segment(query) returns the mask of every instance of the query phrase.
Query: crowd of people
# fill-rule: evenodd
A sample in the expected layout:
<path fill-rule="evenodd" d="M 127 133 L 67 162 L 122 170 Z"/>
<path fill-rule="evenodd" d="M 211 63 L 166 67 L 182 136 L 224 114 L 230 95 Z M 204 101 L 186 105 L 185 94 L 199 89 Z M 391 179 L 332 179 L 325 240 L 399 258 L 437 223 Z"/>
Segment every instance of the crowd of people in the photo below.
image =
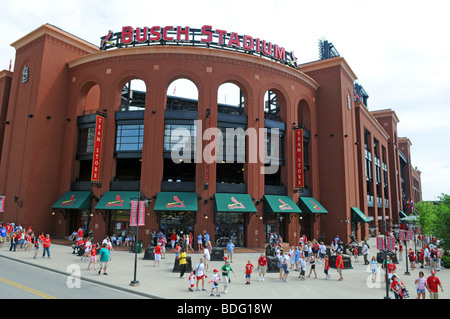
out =
<path fill-rule="evenodd" d="M 397 267 L 391 255 L 381 254 L 382 258 L 381 262 L 374 256 L 368 261 L 369 251 L 368 244 L 364 241 L 359 245 L 348 246 L 349 251 L 344 251 L 342 243 L 337 235 L 328 247 L 321 241 L 313 239 L 309 241 L 305 235 L 301 236 L 297 246 L 286 246 L 279 235 L 272 233 L 269 238 L 267 254 L 262 253 L 254 265 L 251 260 L 247 261 L 243 270 L 245 274 L 245 285 L 251 285 L 253 272 L 258 271 L 259 281 L 264 281 L 269 265 L 269 258 L 274 256 L 279 270 L 279 280 L 286 283 L 291 273 L 297 273 L 300 280 L 311 278 L 318 279 L 319 266 L 325 280 L 330 279 L 330 257 L 332 257 L 338 276 L 338 281 L 342 281 L 344 265 L 343 253 L 350 253 L 353 257 L 355 262 L 359 262 L 359 257 L 363 255 L 365 264 L 370 266 L 372 274 L 372 282 L 376 281 L 381 267 L 384 280 L 388 284 L 396 299 L 402 299 L 411 297 L 407 288 L 397 272 Z M 232 266 L 235 246 L 231 239 L 225 248 L 226 254 L 222 267 L 212 270 L 211 278 L 206 274 L 210 271 L 210 264 L 212 248 L 209 234 L 205 232 L 196 236 L 196 248 L 200 255 L 199 261 L 192 265 L 188 280 L 188 290 L 192 292 L 197 291 L 207 291 L 205 284 L 211 284 L 211 296 L 220 296 L 219 285 L 223 286 L 222 293 L 227 293 L 231 279 L 230 274 L 236 274 Z M 439 242 L 434 239 L 422 238 L 424 244 L 417 256 L 413 248 L 403 249 L 404 244 L 398 239 L 392 252 L 397 259 L 401 261 L 403 257 L 407 258 L 411 271 L 418 267 L 422 268 L 414 282 L 418 300 L 425 297 L 425 291 L 429 292 L 431 298 L 439 298 L 439 289 L 443 291 L 442 285 L 435 273 L 441 270 L 441 258 L 442 252 L 439 248 Z M 9 244 L 9 251 L 14 252 L 19 250 L 34 251 L 34 258 L 38 258 L 39 252 L 42 247 L 42 259 L 46 256 L 50 259 L 50 235 L 42 232 L 37 236 L 31 227 L 26 228 L 19 224 L 12 221 L 0 223 L 0 248 Z M 76 242 L 73 246 L 74 252 L 87 264 L 87 271 L 93 266 L 94 270 L 107 275 L 108 264 L 115 246 L 128 245 L 121 239 L 114 235 L 103 240 L 101 244 L 93 242 L 89 236 L 85 236 L 82 228 L 72 234 L 72 238 Z M 166 236 L 161 230 L 152 234 L 152 242 L 154 246 L 155 266 L 159 266 L 161 258 L 165 258 L 166 246 L 171 247 L 180 268 L 180 278 L 183 278 L 188 268 L 188 259 L 187 254 L 196 252 L 193 247 L 194 237 L 192 233 L 183 234 L 171 233 L 168 241 Z M 424 270 L 431 272 L 429 276 L 425 276 Z M 127 242 L 133 242 L 132 236 Z"/>
<path fill-rule="evenodd" d="M 47 254 L 47 258 L 50 258 L 50 251 L 51 241 L 49 233 L 44 235 L 44 232 L 40 232 L 37 236 L 30 225 L 28 228 L 23 227 L 20 223 L 16 223 L 13 221 L 8 222 L 4 222 L 0 223 L 0 248 L 3 248 L 4 245 L 8 243 L 10 244 L 9 251 L 15 252 L 23 249 L 25 251 L 34 251 L 34 259 L 38 258 L 39 251 L 42 246 L 42 255 L 43 259 Z"/>

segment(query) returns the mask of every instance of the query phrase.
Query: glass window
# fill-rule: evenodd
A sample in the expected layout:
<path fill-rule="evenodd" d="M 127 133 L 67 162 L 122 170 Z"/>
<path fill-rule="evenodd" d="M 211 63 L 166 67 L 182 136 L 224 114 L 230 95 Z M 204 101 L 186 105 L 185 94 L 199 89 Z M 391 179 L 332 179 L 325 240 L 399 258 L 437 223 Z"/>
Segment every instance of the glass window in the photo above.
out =
<path fill-rule="evenodd" d="M 95 131 L 95 127 L 89 127 L 87 128 L 79 128 L 78 133 L 77 154 L 89 153 L 93 153 L 94 143 Z"/>
<path fill-rule="evenodd" d="M 195 124 L 167 124 L 166 122 L 164 133 L 164 152 L 175 152 L 187 149 L 190 147 L 191 157 L 193 158 L 195 154 L 196 146 L 197 129 Z M 184 153 L 182 157 L 186 157 Z M 182 143 L 184 139 L 185 143 Z M 190 143 L 190 145 L 187 144 Z"/>
<path fill-rule="evenodd" d="M 143 124 L 129 124 L 125 125 L 118 125 L 117 127 L 116 150 L 116 152 L 125 151 L 142 151 L 143 142 L 144 126 Z"/>

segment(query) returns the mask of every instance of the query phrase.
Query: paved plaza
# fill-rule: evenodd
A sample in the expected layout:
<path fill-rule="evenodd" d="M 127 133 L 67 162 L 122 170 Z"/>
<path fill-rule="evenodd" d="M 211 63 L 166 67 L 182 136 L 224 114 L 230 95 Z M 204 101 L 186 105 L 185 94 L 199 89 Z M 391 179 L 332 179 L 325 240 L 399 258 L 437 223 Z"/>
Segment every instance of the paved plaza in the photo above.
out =
<path fill-rule="evenodd" d="M 42 258 L 42 251 L 40 251 L 37 259 L 33 259 L 34 252 L 27 252 L 23 251 L 9 252 L 9 243 L 5 243 L 4 247 L 0 249 L 0 257 L 13 259 L 21 262 L 59 272 L 68 276 L 81 274 L 81 286 L 84 280 L 92 281 L 100 284 L 113 286 L 122 289 L 155 298 L 174 299 L 209 299 L 214 298 L 231 299 L 382 299 L 387 295 L 382 273 L 378 274 L 376 282 L 372 284 L 370 266 L 364 265 L 362 256 L 359 257 L 359 262 L 355 262 L 352 256 L 352 268 L 344 269 L 343 273 L 344 281 L 338 281 L 339 277 L 335 268 L 330 268 L 331 279 L 325 280 L 322 263 L 316 263 L 317 280 L 312 276 L 303 281 L 298 278 L 298 272 L 291 271 L 286 283 L 279 279 L 279 273 L 273 272 L 267 273 L 264 282 L 258 280 L 257 260 L 263 251 L 247 249 L 236 249 L 231 265 L 236 275 L 231 274 L 231 283 L 226 294 L 221 293 L 221 297 L 210 297 L 211 284 L 207 284 L 214 268 L 220 269 L 224 261 L 211 261 L 205 282 L 206 291 L 188 291 L 188 272 L 182 280 L 177 272 L 173 272 L 175 257 L 174 253 L 169 250 L 158 268 L 154 266 L 154 260 L 143 260 L 144 252 L 137 254 L 137 266 L 136 279 L 140 284 L 136 286 L 129 286 L 134 279 L 135 254 L 128 251 L 113 250 L 107 275 L 98 275 L 97 271 L 87 269 L 88 264 L 72 252 L 72 248 L 66 245 L 52 244 L 51 249 L 51 258 Z M 399 261 L 397 273 L 408 289 L 412 300 L 416 298 L 414 283 L 420 270 L 424 271 L 426 277 L 430 276 L 430 271 L 418 267 L 414 270 L 408 269 L 411 275 L 405 275 L 406 264 L 404 256 L 403 261 Z M 450 299 L 450 269 L 443 269 L 436 273 L 443 285 L 444 292 L 439 291 L 440 299 Z M 245 285 L 245 265 L 249 259 L 255 266 L 250 285 Z M 369 258 L 377 254 L 375 240 L 371 239 L 369 243 L 371 248 Z M 188 254 L 195 266 L 202 255 L 197 252 Z M 220 291 L 223 291 L 223 283 L 219 283 Z M 393 293 L 389 291 L 389 297 L 394 298 Z M 306 276 L 311 266 L 307 265 Z"/>

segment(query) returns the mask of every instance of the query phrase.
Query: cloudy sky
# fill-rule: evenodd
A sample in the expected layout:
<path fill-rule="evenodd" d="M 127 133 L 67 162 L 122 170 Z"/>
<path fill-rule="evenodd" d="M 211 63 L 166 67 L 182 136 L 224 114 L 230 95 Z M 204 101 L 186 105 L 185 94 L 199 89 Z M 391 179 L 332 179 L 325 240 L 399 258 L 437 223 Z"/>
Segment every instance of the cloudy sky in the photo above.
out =
<path fill-rule="evenodd" d="M 358 77 L 357 82 L 362 85 L 369 95 L 368 106 L 370 110 L 393 109 L 399 118 L 398 131 L 399 137 L 408 137 L 412 143 L 412 165 L 422 172 L 423 200 L 434 200 L 443 193 L 450 194 L 450 81 L 447 77 L 450 70 L 450 48 L 448 20 L 448 0 L 431 0 L 427 2 L 412 0 L 377 1 L 349 0 L 294 1 L 274 0 L 244 1 L 240 0 L 204 1 L 163 1 L 141 0 L 136 1 L 54 0 L 30 0 L 12 1 L 0 0 L 0 23 L 2 42 L 0 46 L 0 70 L 9 68 L 11 58 L 14 70 L 15 51 L 10 44 L 47 22 L 98 46 L 107 30 L 120 31 L 123 26 L 188 26 L 198 28 L 206 24 L 216 28 L 262 38 L 294 51 L 300 63 L 318 60 L 318 38 L 331 41 Z"/>

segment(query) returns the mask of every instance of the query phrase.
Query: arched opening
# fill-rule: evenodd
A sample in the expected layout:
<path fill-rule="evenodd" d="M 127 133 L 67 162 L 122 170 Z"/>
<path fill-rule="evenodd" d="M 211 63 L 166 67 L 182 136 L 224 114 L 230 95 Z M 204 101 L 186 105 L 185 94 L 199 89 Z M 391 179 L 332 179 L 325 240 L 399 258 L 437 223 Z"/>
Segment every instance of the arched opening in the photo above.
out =
<path fill-rule="evenodd" d="M 128 190 L 139 190 L 141 177 L 142 151 L 144 140 L 144 116 L 146 93 L 147 90 L 145 82 L 140 79 L 134 78 L 126 81 L 122 88 L 120 100 L 120 110 L 115 114 L 116 126 L 116 135 L 114 155 L 115 161 L 115 170 L 111 187 L 112 190 L 119 189 L 126 183 Z"/>
<path fill-rule="evenodd" d="M 247 127 L 247 118 L 245 115 L 245 109 L 244 96 L 239 86 L 233 83 L 227 82 L 219 87 L 217 96 L 218 98 L 218 121 L 217 126 L 221 137 L 218 141 L 216 160 L 216 182 L 222 184 L 234 184 L 245 185 L 244 172 L 244 166 L 246 159 L 246 142 L 245 131 Z M 219 191 L 221 186 L 224 186 L 219 184 Z"/>
<path fill-rule="evenodd" d="M 145 109 L 146 89 L 146 85 L 144 81 L 139 79 L 132 79 L 126 83 L 123 87 L 121 95 L 120 111 L 139 111 Z"/>
<path fill-rule="evenodd" d="M 286 102 L 281 92 L 275 89 L 271 89 L 266 92 L 264 96 L 264 137 L 265 141 L 264 160 L 264 177 L 265 187 L 264 191 L 266 195 L 287 195 L 287 190 L 283 176 L 285 169 L 285 140 L 286 124 L 284 120 L 285 116 Z M 266 240 L 269 240 L 269 234 L 276 234 L 283 238 L 287 238 L 287 230 L 289 223 L 289 217 L 285 214 L 276 213 L 264 211 L 264 221 Z"/>
<path fill-rule="evenodd" d="M 245 114 L 245 95 L 240 86 L 234 83 L 226 82 L 219 86 L 217 93 L 218 116 L 217 125 L 219 133 L 218 138 L 216 160 L 216 193 L 248 193 L 245 177 L 245 163 L 248 162 L 247 153 L 247 142 L 250 137 L 246 135 L 247 125 L 248 120 Z M 228 239 L 232 239 L 235 245 L 239 247 L 245 245 L 245 233 L 246 221 L 248 217 L 246 213 L 242 212 L 216 212 L 214 222 L 215 226 L 215 246 L 222 247 L 228 243 Z M 256 133 L 253 138 L 256 140 Z"/>
<path fill-rule="evenodd" d="M 77 147 L 76 154 L 76 165 L 75 182 L 85 182 L 91 180 L 92 156 L 94 147 L 95 127 L 95 112 L 99 110 L 100 100 L 100 89 L 99 85 L 93 82 L 89 82 L 80 90 L 80 107 L 78 108 L 81 120 L 78 121 Z"/>
<path fill-rule="evenodd" d="M 195 160 L 196 150 L 198 107 L 198 90 L 195 84 L 191 81 L 185 78 L 181 78 L 171 82 L 167 89 L 166 93 L 167 97 L 164 118 L 163 172 L 161 187 L 161 191 L 172 192 L 195 192 L 196 186 L 196 165 Z M 178 234 L 188 234 L 194 231 L 195 216 L 196 212 L 175 210 L 158 211 L 159 227 L 163 233 L 168 234 L 175 232 Z"/>

